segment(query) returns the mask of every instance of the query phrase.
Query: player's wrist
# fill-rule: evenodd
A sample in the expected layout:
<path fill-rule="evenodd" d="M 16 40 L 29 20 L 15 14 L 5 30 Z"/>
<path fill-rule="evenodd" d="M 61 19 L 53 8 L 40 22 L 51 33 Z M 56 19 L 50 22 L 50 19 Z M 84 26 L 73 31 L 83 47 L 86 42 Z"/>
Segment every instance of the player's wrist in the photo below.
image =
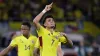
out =
<path fill-rule="evenodd" d="M 41 12 L 43 13 L 46 13 L 47 11 L 45 9 Z"/>

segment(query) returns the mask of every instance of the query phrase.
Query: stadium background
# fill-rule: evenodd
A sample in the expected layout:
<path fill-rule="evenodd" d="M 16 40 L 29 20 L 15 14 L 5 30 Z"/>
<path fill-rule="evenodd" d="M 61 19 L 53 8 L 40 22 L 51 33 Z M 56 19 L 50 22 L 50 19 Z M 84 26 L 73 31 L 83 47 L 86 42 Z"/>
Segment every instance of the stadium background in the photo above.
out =
<path fill-rule="evenodd" d="M 73 48 L 69 48 L 67 45 L 63 45 L 62 43 L 62 47 L 64 54 L 64 56 L 72 56 L 70 55 L 77 56 L 100 56 L 100 25 L 100 0 L 53 0 L 54 3 L 53 6 L 52 10 L 46 14 L 52 14 L 54 17 L 57 25 L 56 30 L 59 31 L 66 32 L 64 33 L 68 34 L 68 38 L 69 38 L 74 42 L 74 46 Z M 21 22 L 25 20 L 28 21 L 30 21 L 32 24 L 32 21 L 37 14 L 42 11 L 45 5 L 51 3 L 52 0 L 0 0 L 0 50 L 8 46 L 9 42 L 11 39 L 11 35 L 16 32 L 19 34 Z M 32 33 L 36 35 L 35 29 L 33 25 L 32 28 Z M 83 48 L 84 49 L 81 54 L 81 49 Z"/>

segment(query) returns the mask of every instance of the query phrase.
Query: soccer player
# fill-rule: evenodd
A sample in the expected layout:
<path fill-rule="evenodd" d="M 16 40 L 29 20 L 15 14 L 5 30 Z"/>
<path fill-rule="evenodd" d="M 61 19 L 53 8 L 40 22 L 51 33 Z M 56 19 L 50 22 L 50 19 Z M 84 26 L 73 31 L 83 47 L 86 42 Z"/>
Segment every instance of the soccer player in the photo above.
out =
<path fill-rule="evenodd" d="M 60 47 L 61 49 L 60 45 L 62 45 L 59 43 L 63 42 L 61 43 L 66 43 L 70 45 L 71 47 L 73 45 L 72 41 L 68 39 L 66 34 L 65 33 L 57 32 L 54 30 L 56 27 L 56 25 L 53 19 L 55 19 L 50 15 L 45 16 L 44 20 L 43 21 L 43 27 L 39 22 L 44 14 L 52 8 L 52 4 L 54 4 L 52 3 L 48 5 L 46 5 L 46 6 L 42 12 L 38 15 L 37 15 L 33 21 L 34 25 L 35 24 L 39 38 L 36 44 L 34 53 L 35 53 L 36 56 L 37 54 L 36 53 L 38 48 L 40 49 L 40 56 L 57 56 L 57 53 L 60 53 L 56 51 L 61 50 Z"/>
<path fill-rule="evenodd" d="M 9 52 L 15 47 L 19 48 L 18 49 L 18 56 L 33 56 L 33 54 L 34 46 L 37 40 L 37 37 L 33 36 L 30 32 L 31 24 L 28 22 L 23 22 L 21 26 L 21 30 L 22 34 L 18 36 L 15 37 L 11 42 L 9 46 L 2 51 L 0 52 L 0 56 L 4 56 Z"/>

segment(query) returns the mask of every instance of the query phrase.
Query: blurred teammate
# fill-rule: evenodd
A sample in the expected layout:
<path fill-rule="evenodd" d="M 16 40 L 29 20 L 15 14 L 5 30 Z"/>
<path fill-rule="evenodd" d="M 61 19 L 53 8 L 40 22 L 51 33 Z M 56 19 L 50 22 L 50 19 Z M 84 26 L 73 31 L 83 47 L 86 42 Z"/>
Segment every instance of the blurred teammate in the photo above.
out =
<path fill-rule="evenodd" d="M 18 36 L 15 37 L 11 42 L 9 46 L 2 51 L 0 52 L 0 56 L 4 56 L 15 47 L 19 48 L 18 49 L 18 56 L 33 56 L 33 52 L 35 43 L 37 39 L 36 37 L 31 34 L 30 35 L 30 30 L 31 26 L 29 22 L 23 22 L 21 26 L 21 29 L 22 35 Z"/>
<path fill-rule="evenodd" d="M 54 3 L 52 3 L 48 5 L 47 4 L 44 10 L 38 15 L 37 15 L 33 21 L 34 25 L 35 24 L 39 38 L 36 44 L 34 53 L 36 54 L 34 55 L 38 55 L 36 53 L 38 48 L 40 48 L 40 56 L 57 56 L 57 53 L 61 53 L 61 49 L 60 45 L 62 44 L 60 44 L 61 42 L 69 44 L 71 47 L 73 45 L 71 40 L 68 39 L 66 34 L 64 33 L 57 32 L 54 30 L 56 27 L 55 23 L 52 16 L 51 15 L 47 15 L 44 19 L 43 23 L 43 27 L 42 24 L 41 26 L 39 22 L 44 14 L 52 8 L 52 4 Z M 58 54 L 58 56 L 62 56 L 62 54 Z"/>

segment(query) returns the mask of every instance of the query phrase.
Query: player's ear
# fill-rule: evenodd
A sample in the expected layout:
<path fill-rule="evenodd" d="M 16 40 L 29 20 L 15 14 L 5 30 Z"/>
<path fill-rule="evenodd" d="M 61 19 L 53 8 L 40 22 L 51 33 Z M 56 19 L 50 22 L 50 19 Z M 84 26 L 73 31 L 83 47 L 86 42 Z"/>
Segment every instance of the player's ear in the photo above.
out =
<path fill-rule="evenodd" d="M 45 26 L 48 24 L 44 23 L 44 27 Z"/>

